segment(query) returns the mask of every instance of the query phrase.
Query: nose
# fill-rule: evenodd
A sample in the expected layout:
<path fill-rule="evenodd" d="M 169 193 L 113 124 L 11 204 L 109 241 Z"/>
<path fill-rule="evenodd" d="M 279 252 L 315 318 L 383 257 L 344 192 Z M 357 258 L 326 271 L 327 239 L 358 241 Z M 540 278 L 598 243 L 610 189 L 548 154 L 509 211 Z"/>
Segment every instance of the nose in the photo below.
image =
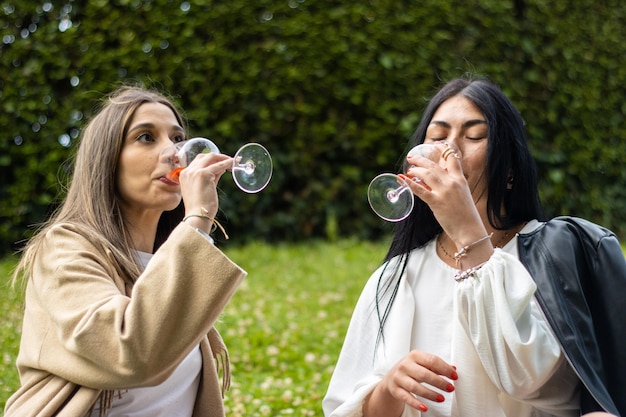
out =
<path fill-rule="evenodd" d="M 452 132 L 450 132 L 450 133 L 447 138 L 446 137 L 445 143 L 454 148 L 458 150 L 459 138 L 459 134 Z"/>
<path fill-rule="evenodd" d="M 161 148 L 159 158 L 159 162 L 167 164 L 173 166 L 177 165 L 179 162 L 179 158 L 177 155 L 177 149 L 173 141 L 168 141 L 168 143 L 165 143 L 163 147 Z"/>

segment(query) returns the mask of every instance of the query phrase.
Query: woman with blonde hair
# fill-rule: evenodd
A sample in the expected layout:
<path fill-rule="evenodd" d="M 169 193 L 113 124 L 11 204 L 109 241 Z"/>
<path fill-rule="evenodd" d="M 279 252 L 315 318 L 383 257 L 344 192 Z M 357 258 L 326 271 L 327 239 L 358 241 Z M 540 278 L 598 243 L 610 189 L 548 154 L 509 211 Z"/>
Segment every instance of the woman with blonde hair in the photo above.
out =
<path fill-rule="evenodd" d="M 166 178 L 170 167 L 159 156 L 162 149 L 186 138 L 185 126 L 181 114 L 171 100 L 161 93 L 138 87 L 124 86 L 113 92 L 84 130 L 75 160 L 73 176 L 64 202 L 26 246 L 14 279 L 24 278 L 26 289 L 22 337 L 17 362 L 21 386 L 6 403 L 5 416 L 224 416 L 223 392 L 229 385 L 228 353 L 214 324 L 246 273 L 226 257 L 214 244 L 209 234 L 214 227 L 219 204 L 216 188 L 220 177 L 232 165 L 232 157 L 215 154 L 201 154 L 180 174 L 180 185 Z"/>

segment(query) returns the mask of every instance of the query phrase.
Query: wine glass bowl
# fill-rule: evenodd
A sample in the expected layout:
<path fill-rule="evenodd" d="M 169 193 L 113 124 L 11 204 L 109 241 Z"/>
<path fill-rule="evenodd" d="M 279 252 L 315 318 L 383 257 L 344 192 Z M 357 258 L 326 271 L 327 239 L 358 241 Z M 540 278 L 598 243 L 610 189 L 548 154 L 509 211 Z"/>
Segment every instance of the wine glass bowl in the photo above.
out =
<path fill-rule="evenodd" d="M 271 156 L 265 147 L 257 143 L 248 143 L 240 148 L 233 158 L 232 174 L 236 185 L 242 190 L 248 193 L 257 193 L 267 186 L 271 178 L 273 168 Z M 209 139 L 197 137 L 171 145 L 161 152 L 160 160 L 170 165 L 172 169 L 166 176 L 172 181 L 177 182 L 181 171 L 189 165 L 197 155 L 205 153 L 213 153 L 220 154 L 219 148 Z"/>
<path fill-rule="evenodd" d="M 392 222 L 398 222 L 403 220 L 409 216 L 414 207 L 414 196 L 406 181 L 397 175 L 389 173 L 385 173 L 377 176 L 370 182 L 368 189 L 368 200 L 372 209 L 378 216 L 387 221 Z M 422 143 L 412 148 L 407 155 L 425 157 L 435 162 L 441 157 L 443 153 L 440 148 L 434 143 Z M 444 142 L 446 146 L 450 145 Z"/>
<path fill-rule="evenodd" d="M 423 143 L 416 146 L 409 150 L 406 156 L 421 156 L 429 159 L 435 162 L 437 161 L 442 152 L 440 150 L 434 143 Z"/>

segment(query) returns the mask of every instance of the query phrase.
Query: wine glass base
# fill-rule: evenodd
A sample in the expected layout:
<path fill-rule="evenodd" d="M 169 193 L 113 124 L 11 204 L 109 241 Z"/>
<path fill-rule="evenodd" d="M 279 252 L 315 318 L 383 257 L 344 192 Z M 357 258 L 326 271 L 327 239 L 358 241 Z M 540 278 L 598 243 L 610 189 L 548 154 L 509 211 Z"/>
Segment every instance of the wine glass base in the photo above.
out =
<path fill-rule="evenodd" d="M 392 222 L 398 222 L 403 220 L 409 216 L 414 206 L 414 197 L 407 183 L 395 174 L 381 174 L 373 179 L 368 188 L 368 200 L 372 209 L 378 216 L 387 221 Z"/>
<path fill-rule="evenodd" d="M 232 170 L 233 178 L 237 186 L 243 191 L 249 193 L 256 193 L 262 190 L 269 184 L 272 174 L 273 169 L 271 157 L 267 149 L 257 143 L 248 143 L 240 148 L 234 157 L 233 169 Z"/>

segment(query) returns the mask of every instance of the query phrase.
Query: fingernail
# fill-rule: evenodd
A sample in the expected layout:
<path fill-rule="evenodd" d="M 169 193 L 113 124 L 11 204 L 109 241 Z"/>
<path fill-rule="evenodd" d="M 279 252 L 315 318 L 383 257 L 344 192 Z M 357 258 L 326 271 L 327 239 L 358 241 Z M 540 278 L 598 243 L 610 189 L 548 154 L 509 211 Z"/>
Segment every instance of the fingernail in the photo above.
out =
<path fill-rule="evenodd" d="M 458 375 L 456 371 L 453 371 L 450 377 L 451 379 L 456 380 L 458 379 Z"/>
<path fill-rule="evenodd" d="M 444 395 L 438 394 L 436 400 L 436 401 L 442 403 L 440 402 L 444 402 L 445 398 L 442 396 Z"/>
<path fill-rule="evenodd" d="M 447 393 L 448 392 L 450 392 L 454 391 L 454 386 L 452 384 L 448 384 L 446 388 Z"/>
<path fill-rule="evenodd" d="M 422 404 L 420 404 L 419 407 L 421 411 L 425 412 L 429 409 L 428 408 L 426 405 Z"/>

